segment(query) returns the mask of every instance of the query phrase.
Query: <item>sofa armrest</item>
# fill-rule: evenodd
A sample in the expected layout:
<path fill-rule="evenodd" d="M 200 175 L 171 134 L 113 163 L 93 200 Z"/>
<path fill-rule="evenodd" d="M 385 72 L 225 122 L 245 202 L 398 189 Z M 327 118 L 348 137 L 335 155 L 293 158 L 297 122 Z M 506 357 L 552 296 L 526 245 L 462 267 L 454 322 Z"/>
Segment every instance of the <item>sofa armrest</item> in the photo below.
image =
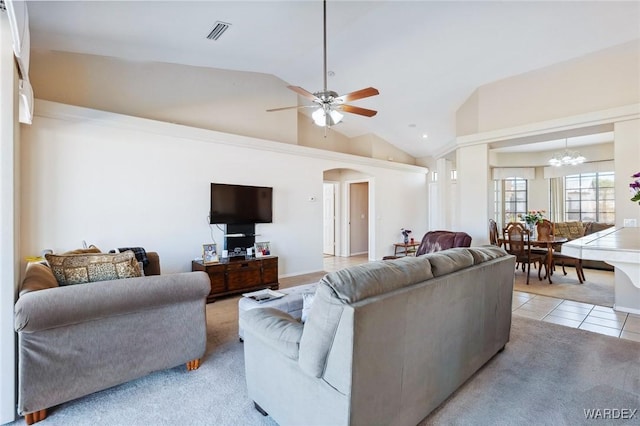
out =
<path fill-rule="evenodd" d="M 299 350 L 299 345 L 302 335 L 303 325 L 289 314 L 273 308 L 257 308 L 240 312 L 240 325 L 244 332 L 245 339 L 250 335 L 255 336 L 271 347 L 288 357 L 297 361 Z"/>
<path fill-rule="evenodd" d="M 202 299 L 204 305 L 206 298 L 210 291 L 210 283 L 208 275 L 202 271 L 95 282 L 65 286 L 29 292 L 19 297 L 14 308 L 14 327 L 17 332 L 34 332 L 120 315 L 124 315 L 182 302 Z"/>
<path fill-rule="evenodd" d="M 161 273 L 160 265 L 159 256 L 157 252 L 147 252 L 147 258 L 149 262 L 147 266 L 144 267 L 144 275 L 147 276 L 156 275 L 160 275 Z"/>

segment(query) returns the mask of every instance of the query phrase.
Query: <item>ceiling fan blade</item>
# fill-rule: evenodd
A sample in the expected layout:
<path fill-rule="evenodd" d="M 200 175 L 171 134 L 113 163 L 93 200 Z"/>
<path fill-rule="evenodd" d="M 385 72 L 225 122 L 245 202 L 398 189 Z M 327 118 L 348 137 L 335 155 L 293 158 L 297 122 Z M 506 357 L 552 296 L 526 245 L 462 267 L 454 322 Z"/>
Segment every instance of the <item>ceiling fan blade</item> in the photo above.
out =
<path fill-rule="evenodd" d="M 316 108 L 319 106 L 315 105 L 305 105 L 303 106 L 293 106 L 285 107 L 270 109 L 266 110 L 266 112 L 272 112 L 286 110 L 290 109 L 307 108 Z"/>
<path fill-rule="evenodd" d="M 288 86 L 286 87 L 302 96 L 312 101 L 318 101 L 319 99 L 313 94 L 302 88 L 298 86 Z"/>
<path fill-rule="evenodd" d="M 346 94 L 338 97 L 338 98 L 334 99 L 339 102 L 348 102 L 368 97 L 378 95 L 379 91 L 371 86 L 367 88 L 363 89 Z"/>
<path fill-rule="evenodd" d="M 344 111 L 350 113 L 371 117 L 375 116 L 377 113 L 377 111 L 350 105 L 340 105 L 335 107 L 337 108 L 335 109 L 339 109 Z"/>

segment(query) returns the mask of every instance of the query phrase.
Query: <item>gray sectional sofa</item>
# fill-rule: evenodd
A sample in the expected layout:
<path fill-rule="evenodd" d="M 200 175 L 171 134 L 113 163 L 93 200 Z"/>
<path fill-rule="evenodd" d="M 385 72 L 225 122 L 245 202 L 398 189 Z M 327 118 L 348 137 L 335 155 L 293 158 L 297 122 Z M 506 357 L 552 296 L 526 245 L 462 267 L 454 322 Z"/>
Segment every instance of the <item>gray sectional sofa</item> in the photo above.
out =
<path fill-rule="evenodd" d="M 49 408 L 94 392 L 108 388 L 159 370 L 186 364 L 189 370 L 197 368 L 206 346 L 206 327 L 205 302 L 210 290 L 209 278 L 204 272 L 195 272 L 137 277 L 59 286 L 50 268 L 39 263 L 28 266 L 15 307 L 15 329 L 18 334 L 18 412 L 24 415 L 28 424 L 44 419 Z M 158 254 L 152 251 L 149 255 L 150 265 L 144 269 L 146 274 L 160 272 Z"/>
<path fill-rule="evenodd" d="M 307 321 L 303 324 L 285 313 L 271 308 L 241 311 L 240 323 L 244 330 L 245 367 L 248 393 L 258 409 L 268 414 L 281 425 L 416 425 L 506 345 L 509 339 L 515 259 L 498 246 L 455 248 L 421 256 L 367 263 L 328 274 L 320 281 Z"/>

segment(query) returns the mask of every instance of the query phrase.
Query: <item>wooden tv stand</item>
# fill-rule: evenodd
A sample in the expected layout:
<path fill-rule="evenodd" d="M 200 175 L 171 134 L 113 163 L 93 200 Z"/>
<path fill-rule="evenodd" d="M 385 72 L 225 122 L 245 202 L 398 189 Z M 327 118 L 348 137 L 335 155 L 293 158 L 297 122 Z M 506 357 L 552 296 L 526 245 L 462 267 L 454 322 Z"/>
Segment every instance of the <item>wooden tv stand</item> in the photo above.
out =
<path fill-rule="evenodd" d="M 207 303 L 213 302 L 218 298 L 224 296 L 267 288 L 275 289 L 279 289 L 278 274 L 278 256 L 266 256 L 268 257 L 235 260 L 225 259 L 219 262 L 205 265 L 200 261 L 192 261 L 192 271 L 205 271 L 209 276 L 211 284 L 211 291 L 207 298 Z"/>

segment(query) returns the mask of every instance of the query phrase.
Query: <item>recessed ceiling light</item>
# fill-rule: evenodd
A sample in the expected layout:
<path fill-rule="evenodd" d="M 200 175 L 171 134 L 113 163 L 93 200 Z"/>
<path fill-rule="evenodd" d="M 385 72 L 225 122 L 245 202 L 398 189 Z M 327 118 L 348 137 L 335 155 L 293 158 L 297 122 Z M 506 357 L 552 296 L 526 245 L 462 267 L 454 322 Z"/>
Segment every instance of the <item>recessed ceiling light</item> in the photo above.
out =
<path fill-rule="evenodd" d="M 427 133 L 423 133 L 422 136 L 423 139 L 427 139 L 428 138 L 428 134 Z"/>

